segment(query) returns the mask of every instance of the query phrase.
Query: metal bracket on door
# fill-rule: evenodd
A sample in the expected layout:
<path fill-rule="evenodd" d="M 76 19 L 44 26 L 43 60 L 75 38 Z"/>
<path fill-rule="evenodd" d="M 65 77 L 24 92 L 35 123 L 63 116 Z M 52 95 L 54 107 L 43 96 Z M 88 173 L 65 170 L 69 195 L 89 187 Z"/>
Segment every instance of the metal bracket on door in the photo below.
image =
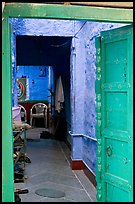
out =
<path fill-rule="evenodd" d="M 111 146 L 108 146 L 106 150 L 106 154 L 109 156 L 113 155 L 112 154 L 112 150 Z"/>

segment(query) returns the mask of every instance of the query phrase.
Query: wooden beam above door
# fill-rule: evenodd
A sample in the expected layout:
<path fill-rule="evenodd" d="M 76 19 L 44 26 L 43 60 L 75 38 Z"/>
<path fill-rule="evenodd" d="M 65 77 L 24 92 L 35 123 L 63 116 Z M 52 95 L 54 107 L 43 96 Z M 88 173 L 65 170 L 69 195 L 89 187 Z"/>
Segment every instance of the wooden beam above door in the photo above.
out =
<path fill-rule="evenodd" d="M 58 19 L 79 20 L 85 20 L 105 22 L 113 22 L 132 23 L 133 21 L 133 9 L 123 8 L 115 8 L 88 6 L 82 6 L 78 5 L 74 6 L 70 5 L 64 5 L 58 4 L 54 5 L 49 3 L 50 4 L 40 3 L 6 3 L 3 15 L 4 18 L 4 14 L 9 17 L 30 18 L 43 18 Z"/>
<path fill-rule="evenodd" d="M 133 8 L 133 2 L 65 2 L 63 3 L 67 3 L 71 5 L 84 5 L 91 6 L 95 6 L 100 7 L 98 6 L 103 7 L 113 7 L 118 8 L 116 7 L 120 8 L 118 7 L 123 8 Z"/>
<path fill-rule="evenodd" d="M 80 5 L 84 6 L 83 5 L 89 6 L 93 6 L 100 7 L 98 6 L 103 7 L 108 7 L 123 8 L 133 8 L 133 2 L 42 2 L 40 3 L 49 4 L 57 4 L 72 5 Z M 14 2 L 6 2 L 9 3 L 16 3 Z"/>

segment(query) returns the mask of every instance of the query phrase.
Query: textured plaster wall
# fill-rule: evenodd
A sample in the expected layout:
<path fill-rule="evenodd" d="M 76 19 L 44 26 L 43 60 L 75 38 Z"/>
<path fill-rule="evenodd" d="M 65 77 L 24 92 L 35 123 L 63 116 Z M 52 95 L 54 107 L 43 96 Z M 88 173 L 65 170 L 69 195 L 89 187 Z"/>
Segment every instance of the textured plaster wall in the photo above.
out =
<path fill-rule="evenodd" d="M 66 21 L 60 20 L 62 21 L 56 20 L 52 20 L 30 19 L 26 19 L 16 18 L 10 20 L 12 24 L 14 36 L 18 35 L 39 36 L 60 36 L 69 37 L 73 36 L 74 32 L 73 21 Z M 17 97 L 16 90 L 15 77 L 16 73 L 15 69 L 16 65 L 16 61 L 13 61 L 13 67 L 12 65 L 13 71 L 13 94 L 13 105 L 17 104 Z M 14 60 L 16 58 L 15 53 L 15 38 L 16 37 L 12 38 L 13 52 L 13 56 Z M 70 111 L 66 111 L 67 119 L 70 123 L 70 114 L 69 116 Z M 66 107 L 69 107 L 69 100 L 68 98 L 68 103 L 66 99 Z M 69 89 L 68 85 L 65 85 L 66 89 L 65 92 L 68 93 L 67 89 Z M 69 81 L 66 76 L 66 81 Z M 67 93 L 65 97 L 67 100 Z M 70 67 L 69 68 L 70 70 Z M 42 92 L 41 93 L 42 95 Z"/>
<path fill-rule="evenodd" d="M 74 32 L 73 23 L 73 21 L 67 20 L 66 21 L 62 20 L 58 20 L 38 19 L 14 18 L 15 19 L 11 19 L 13 28 L 13 33 L 14 31 L 16 35 L 25 35 L 42 36 L 73 36 Z"/>
<path fill-rule="evenodd" d="M 121 26 L 120 24 L 91 22 L 63 20 L 44 20 L 24 19 L 15 19 L 14 24 L 13 22 L 15 35 L 33 35 L 56 36 L 69 36 L 73 37 L 72 40 L 71 50 L 70 67 L 70 89 L 71 119 L 71 123 L 69 127 L 71 131 L 67 138 L 72 145 L 72 159 L 77 160 L 81 159 L 94 174 L 96 170 L 96 150 L 97 146 L 95 130 L 96 121 L 95 104 L 95 78 L 96 80 L 95 71 L 96 54 L 95 43 L 95 37 L 99 36 L 101 31 L 115 28 Z M 15 22 L 20 21 L 17 23 Z"/>
<path fill-rule="evenodd" d="M 17 106 L 18 104 L 17 94 L 16 79 L 16 43 L 15 36 L 16 38 L 14 31 L 12 34 L 12 39 L 11 37 L 12 41 L 11 44 L 12 42 L 12 106 Z"/>
<path fill-rule="evenodd" d="M 48 67 L 42 66 L 44 67 L 38 66 L 18 66 L 17 72 L 16 75 L 17 78 L 21 78 L 22 76 L 26 76 L 27 80 L 29 84 L 27 91 L 29 94 L 29 98 L 27 95 L 27 100 L 40 100 L 38 101 L 47 100 L 48 102 L 49 90 L 48 92 L 49 84 L 49 74 Z M 46 76 L 44 77 L 40 77 L 40 69 L 42 68 L 46 68 Z"/>
<path fill-rule="evenodd" d="M 86 137 L 83 137 L 82 150 L 83 154 L 82 155 L 82 159 L 83 161 L 86 165 L 92 172 L 93 173 L 95 174 L 96 170 L 96 155 L 97 145 L 97 141 L 95 140 L 90 139 Z"/>
<path fill-rule="evenodd" d="M 10 24 L 11 22 L 12 28 L 12 36 L 11 40 L 12 52 L 12 106 L 18 106 L 17 91 L 16 76 L 16 34 L 17 36 L 19 32 L 17 31 L 22 30 L 20 29 L 24 27 L 24 23 L 21 19 L 17 19 L 15 18 L 13 19 L 9 19 Z"/>
<path fill-rule="evenodd" d="M 112 29 L 123 26 L 124 24 L 102 23 L 95 22 L 91 23 L 92 22 L 88 22 L 86 23 L 85 36 L 85 50 L 84 48 L 85 56 L 85 85 L 84 106 L 84 130 L 83 134 L 84 134 L 82 147 L 83 151 L 83 160 L 84 162 L 91 170 L 94 174 L 96 171 L 96 155 L 97 143 L 95 139 L 96 139 L 96 134 L 95 129 L 96 123 L 95 102 L 96 98 L 95 91 L 95 81 L 96 77 L 95 73 L 96 69 L 96 54 L 95 41 L 95 37 L 96 37 L 100 36 L 100 32 L 103 31 Z M 91 138 L 85 137 L 85 136 L 85 135 L 90 137 Z"/>
<path fill-rule="evenodd" d="M 75 35 L 76 33 L 75 40 L 75 51 L 74 49 L 75 55 L 75 65 L 74 69 L 75 79 L 75 111 L 75 117 L 73 130 L 73 134 L 77 134 L 85 132 L 84 131 L 84 102 L 85 84 L 85 77 L 84 73 L 85 67 L 85 55 L 84 48 L 85 50 L 84 43 L 84 37 L 85 23 L 86 25 L 85 21 L 81 21 L 78 25 L 78 22 L 75 23 Z M 81 30 L 79 29 L 82 28 Z"/>

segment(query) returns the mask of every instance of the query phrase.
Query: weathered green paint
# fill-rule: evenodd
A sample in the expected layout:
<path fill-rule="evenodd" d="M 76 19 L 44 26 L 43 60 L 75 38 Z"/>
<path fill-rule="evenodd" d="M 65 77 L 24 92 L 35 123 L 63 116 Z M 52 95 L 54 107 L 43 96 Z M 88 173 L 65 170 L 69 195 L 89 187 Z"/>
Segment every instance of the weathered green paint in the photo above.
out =
<path fill-rule="evenodd" d="M 100 75 L 103 76 L 98 80 L 98 72 L 96 81 L 97 111 L 97 126 L 96 133 L 98 137 L 97 166 L 97 197 L 98 201 L 107 202 L 132 202 L 133 200 L 133 131 L 133 63 L 132 65 L 133 57 L 133 30 L 132 26 L 125 26 L 127 27 L 118 28 L 113 30 L 101 32 L 101 37 L 97 39 L 97 73 L 100 66 L 101 67 L 101 71 Z M 100 110 L 98 97 L 101 93 L 100 101 L 101 99 L 101 108 Z M 99 128 L 98 124 L 100 120 L 101 125 Z M 101 56 L 99 56 L 98 50 L 100 50 Z M 101 41 L 101 47 L 99 42 Z M 100 114 L 101 118 L 98 118 Z"/>
<path fill-rule="evenodd" d="M 11 89 L 12 85 L 11 70 L 12 72 L 11 65 L 11 55 L 10 51 L 11 51 L 10 47 L 11 43 L 10 41 L 11 35 L 9 28 L 8 18 L 7 19 L 6 17 L 2 23 L 2 201 L 5 202 L 10 202 L 14 201 L 14 188 L 13 167 L 13 140 L 12 129 L 12 125 L 11 98 Z"/>
<path fill-rule="evenodd" d="M 96 82 L 95 86 L 96 96 L 96 118 L 97 122 L 96 125 L 96 129 L 97 147 L 97 153 L 96 151 L 97 159 L 97 167 L 96 171 L 97 191 L 98 192 L 97 196 L 97 200 L 100 200 L 101 194 L 102 196 L 101 185 L 102 187 L 101 180 L 101 172 L 102 168 L 101 163 L 101 150 L 102 146 L 101 139 L 101 38 L 99 37 L 97 37 L 95 42 L 96 44 Z"/>
<path fill-rule="evenodd" d="M 125 23 L 129 23 L 133 21 L 133 11 L 132 9 L 112 8 L 94 7 L 84 6 L 61 5 L 41 4 L 29 3 L 25 3 L 25 7 L 23 3 L 11 3 L 5 6 L 5 11 L 10 17 L 35 18 L 47 18 L 62 19 L 83 20 L 100 21 L 104 21 L 117 22 L 117 21 Z"/>
<path fill-rule="evenodd" d="M 10 34 L 8 22 L 9 17 L 18 18 L 16 17 L 25 18 L 44 18 L 62 19 L 81 20 L 85 20 L 105 22 L 112 22 L 133 23 L 133 9 L 109 8 L 101 8 L 85 6 L 58 5 L 41 4 L 25 3 L 10 3 L 5 5 L 4 11 L 2 15 L 4 19 L 2 22 L 2 198 L 3 202 L 14 202 L 14 194 L 13 161 L 13 143 L 12 138 L 13 140 L 12 131 L 12 111 L 11 106 L 12 108 L 11 100 L 12 96 L 11 92 L 12 80 L 11 76 L 10 51 Z M 100 174 L 97 174 L 98 182 L 100 178 Z M 102 193 L 101 185 L 98 185 L 99 189 Z M 129 116 L 132 111 L 132 106 L 130 108 Z M 131 97 L 132 89 L 128 93 Z M 97 142 L 101 144 L 100 137 Z M 100 135 L 100 128 L 99 130 L 98 138 Z M 99 104 L 101 99 L 99 95 Z M 100 119 L 100 117 L 100 110 L 98 115 Z M 128 145 L 133 149 L 132 148 L 132 144 Z M 128 124 L 130 128 L 130 120 Z M 105 147 L 101 145 L 102 149 Z M 100 147 L 98 151 L 100 152 Z M 131 162 L 132 164 L 132 157 Z M 100 120 L 99 121 L 100 126 Z M 100 156 L 99 159 L 100 162 Z"/>

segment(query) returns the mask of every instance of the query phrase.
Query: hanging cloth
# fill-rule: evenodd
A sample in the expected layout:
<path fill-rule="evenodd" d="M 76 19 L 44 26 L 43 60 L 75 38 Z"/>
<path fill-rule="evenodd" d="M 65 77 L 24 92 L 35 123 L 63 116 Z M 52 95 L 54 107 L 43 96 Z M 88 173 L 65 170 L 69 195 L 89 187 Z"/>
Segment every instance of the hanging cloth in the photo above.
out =
<path fill-rule="evenodd" d="M 56 84 L 55 99 L 55 110 L 59 112 L 60 113 L 62 106 L 61 106 L 64 101 L 64 94 L 62 82 L 61 77 L 60 75 L 59 78 L 57 80 Z"/>

